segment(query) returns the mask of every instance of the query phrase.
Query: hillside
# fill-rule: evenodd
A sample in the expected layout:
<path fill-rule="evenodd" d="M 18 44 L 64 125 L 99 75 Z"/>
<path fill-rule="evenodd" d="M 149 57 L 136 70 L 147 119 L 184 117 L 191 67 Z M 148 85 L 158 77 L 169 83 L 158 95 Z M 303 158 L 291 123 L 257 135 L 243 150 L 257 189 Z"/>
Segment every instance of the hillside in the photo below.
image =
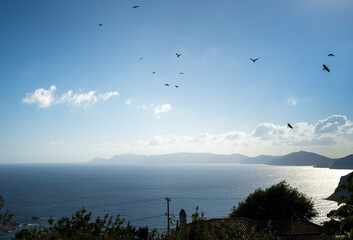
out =
<path fill-rule="evenodd" d="M 347 157 L 337 159 L 333 164 L 332 163 L 331 169 L 353 169 L 353 153 L 352 155 L 346 156 Z"/>
<path fill-rule="evenodd" d="M 310 152 L 300 151 L 298 152 L 290 153 L 290 154 L 283 156 L 273 160 L 268 164 L 272 165 L 293 166 L 321 166 L 325 165 L 325 166 L 329 167 L 333 164 L 334 160 L 330 158 L 314 153 Z"/>

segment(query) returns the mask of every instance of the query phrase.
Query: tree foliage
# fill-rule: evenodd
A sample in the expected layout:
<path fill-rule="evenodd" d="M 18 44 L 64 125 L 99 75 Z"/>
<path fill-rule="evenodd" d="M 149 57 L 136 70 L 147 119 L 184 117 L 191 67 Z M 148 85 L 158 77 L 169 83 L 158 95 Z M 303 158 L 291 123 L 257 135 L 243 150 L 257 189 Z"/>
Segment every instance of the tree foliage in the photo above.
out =
<path fill-rule="evenodd" d="M 196 207 L 196 209 L 195 213 L 192 214 L 192 226 L 189 234 L 188 237 L 189 240 L 203 240 L 210 239 L 209 233 L 207 227 L 207 221 L 205 217 L 203 212 L 199 213 L 198 211 L 198 207 Z"/>
<path fill-rule="evenodd" d="M 308 220 L 317 215 L 317 212 L 315 211 L 313 201 L 305 195 L 297 190 L 284 181 L 283 181 L 270 187 L 264 190 L 260 188 L 251 193 L 246 199 L 238 204 L 238 207 L 233 207 L 232 211 L 229 216 L 232 217 L 246 217 L 250 219 L 257 220 L 280 219 L 294 219 L 303 218 Z"/>
<path fill-rule="evenodd" d="M 56 239 L 65 240 L 79 240 L 83 239 L 88 240 L 139 240 L 150 240 L 155 239 L 157 232 L 154 230 L 150 232 L 147 227 L 141 227 L 137 229 L 128 223 L 125 227 L 124 225 L 124 220 L 119 217 L 119 214 L 115 219 L 113 216 L 105 215 L 104 218 L 97 217 L 95 221 L 91 221 L 91 212 L 87 213 L 86 209 L 82 208 L 82 209 L 73 214 L 71 218 L 67 217 L 63 217 L 56 222 L 52 219 L 48 219 L 49 227 L 45 227 L 42 225 L 32 228 L 26 228 L 16 233 L 15 240 L 58 240 Z"/>
<path fill-rule="evenodd" d="M 4 225 L 10 222 L 10 221 L 13 217 L 14 215 L 7 210 L 7 209 L 3 211 L 2 208 L 4 207 L 5 203 L 5 201 L 1 195 L 0 196 L 0 224 L 4 224 Z"/>

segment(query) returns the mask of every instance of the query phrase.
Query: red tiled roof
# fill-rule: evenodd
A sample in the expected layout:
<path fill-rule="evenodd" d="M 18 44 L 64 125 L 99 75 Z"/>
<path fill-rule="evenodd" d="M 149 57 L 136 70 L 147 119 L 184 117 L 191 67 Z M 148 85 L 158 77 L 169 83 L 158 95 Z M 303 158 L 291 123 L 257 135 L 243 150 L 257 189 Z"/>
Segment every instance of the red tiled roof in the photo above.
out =
<path fill-rule="evenodd" d="M 303 219 L 277 220 L 252 220 L 242 217 L 235 218 L 214 218 L 207 221 L 208 225 L 208 229 L 212 231 L 212 229 L 219 228 L 225 225 L 229 226 L 230 228 L 239 229 L 243 232 L 245 236 L 252 236 L 255 232 L 259 232 L 267 227 L 270 221 L 271 231 L 274 236 L 288 236 L 311 235 L 321 235 L 322 233 L 329 234 L 333 234 L 332 231 Z M 191 224 L 187 224 L 186 231 L 190 231 L 191 227 Z"/>

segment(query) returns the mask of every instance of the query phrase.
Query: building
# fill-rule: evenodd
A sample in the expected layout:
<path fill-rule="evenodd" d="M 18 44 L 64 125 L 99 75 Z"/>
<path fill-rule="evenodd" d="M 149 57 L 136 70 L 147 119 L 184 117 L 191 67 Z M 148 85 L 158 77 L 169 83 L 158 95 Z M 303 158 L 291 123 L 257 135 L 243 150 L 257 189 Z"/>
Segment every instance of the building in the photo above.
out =
<path fill-rule="evenodd" d="M 270 220 L 252 220 L 247 218 L 241 217 L 235 218 L 215 218 L 207 220 L 206 219 L 208 231 L 216 231 L 220 229 L 225 228 L 229 231 L 240 231 L 244 237 L 246 239 L 250 238 L 257 234 L 265 231 L 266 229 L 271 232 L 274 237 L 279 240 L 304 240 L 329 239 L 333 239 L 334 235 L 334 232 L 330 230 L 306 220 L 302 219 Z M 190 232 L 192 227 L 192 223 L 184 225 L 184 228 L 181 224 L 181 229 L 185 228 L 185 232 Z M 186 215 L 184 210 L 182 215 L 180 215 L 179 218 L 180 223 L 185 222 L 186 224 Z"/>

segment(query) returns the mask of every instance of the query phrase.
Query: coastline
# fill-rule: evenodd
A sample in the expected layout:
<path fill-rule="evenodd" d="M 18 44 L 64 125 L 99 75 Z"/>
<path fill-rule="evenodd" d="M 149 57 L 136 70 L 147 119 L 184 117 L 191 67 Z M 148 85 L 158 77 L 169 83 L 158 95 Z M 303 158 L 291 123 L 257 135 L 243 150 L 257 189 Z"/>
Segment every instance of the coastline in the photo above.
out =
<path fill-rule="evenodd" d="M 10 223 L 4 224 L 0 224 L 0 236 L 4 235 L 11 232 L 15 231 L 20 224 L 16 222 L 12 222 Z"/>

